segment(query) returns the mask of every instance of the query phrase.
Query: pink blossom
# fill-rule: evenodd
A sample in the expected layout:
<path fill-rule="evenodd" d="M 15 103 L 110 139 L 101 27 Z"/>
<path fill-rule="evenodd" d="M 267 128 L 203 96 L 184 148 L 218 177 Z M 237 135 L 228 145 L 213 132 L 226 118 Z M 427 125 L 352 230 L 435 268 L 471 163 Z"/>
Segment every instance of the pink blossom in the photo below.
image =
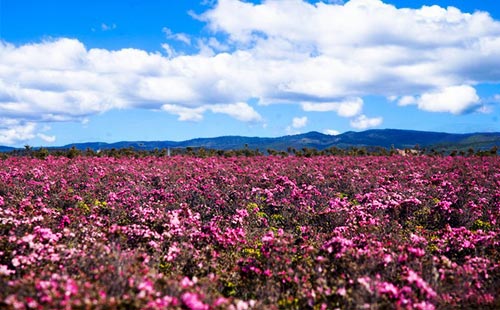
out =
<path fill-rule="evenodd" d="M 373 293 L 371 286 L 371 279 L 368 277 L 361 277 L 357 279 L 357 282 L 370 293 Z"/>
<path fill-rule="evenodd" d="M 189 292 L 187 292 L 182 294 L 181 299 L 186 307 L 191 310 L 208 310 L 209 306 L 203 303 L 200 299 L 198 294 Z"/>
<path fill-rule="evenodd" d="M 262 242 L 266 243 L 270 243 L 274 241 L 274 233 L 271 231 L 267 232 L 262 238 Z"/>
<path fill-rule="evenodd" d="M 408 269 L 407 281 L 410 283 L 414 283 L 415 284 L 422 290 L 426 293 L 428 297 L 432 298 L 436 296 L 437 295 L 435 291 L 429 286 L 427 282 L 420 277 L 417 273 L 410 269 Z"/>
<path fill-rule="evenodd" d="M 21 263 L 19 257 L 14 257 L 11 262 L 13 263 L 11 264 L 15 267 L 21 266 L 20 265 Z"/>
<path fill-rule="evenodd" d="M 272 276 L 272 271 L 270 269 L 266 269 L 263 273 L 265 276 L 270 277 Z"/>
<path fill-rule="evenodd" d="M 38 302 L 35 299 L 28 297 L 27 296 L 26 301 L 28 308 L 29 308 L 33 309 L 38 307 L 39 306 Z"/>
<path fill-rule="evenodd" d="M 341 296 L 346 296 L 347 292 L 345 288 L 346 287 L 342 287 L 338 288 L 336 293 Z"/>
<path fill-rule="evenodd" d="M 383 260 L 385 264 L 388 264 L 392 262 L 393 260 L 391 255 L 390 254 L 386 254 L 383 256 Z"/>
<path fill-rule="evenodd" d="M 5 284 L 0 293 L 8 308 L 115 308 L 129 304 L 142 309 L 238 309 L 265 308 L 283 297 L 298 302 L 298 307 L 329 308 L 325 300 L 335 298 L 367 308 L 379 306 L 403 309 L 431 309 L 464 305 L 479 309 L 494 307 L 499 301 L 495 280 L 500 268 L 496 254 L 499 246 L 500 157 L 357 156 L 269 157 L 196 158 L 188 156 L 121 158 L 83 157 L 76 158 L 50 157 L 45 160 L 17 157 L 0 160 L 0 223 L 2 227 L 0 277 Z M 255 295 L 259 301 L 238 298 Z M 221 289 L 232 297 L 221 297 Z"/>
<path fill-rule="evenodd" d="M 0 265 L 0 275 L 6 276 L 10 276 L 11 274 L 15 274 L 15 271 L 13 270 L 8 269 L 8 266 L 4 265 Z"/>
<path fill-rule="evenodd" d="M 407 249 L 410 254 L 411 252 L 414 256 L 419 257 L 423 257 L 425 255 L 425 251 L 423 249 L 419 248 L 412 247 L 408 247 Z"/>
<path fill-rule="evenodd" d="M 393 284 L 388 282 L 381 282 L 377 283 L 377 286 L 379 293 L 384 294 L 386 294 L 394 298 L 398 296 L 399 292 L 398 288 Z"/>
<path fill-rule="evenodd" d="M 226 298 L 222 297 L 219 297 L 214 301 L 213 306 L 215 307 L 219 307 L 223 305 L 228 303 L 230 301 Z"/>
<path fill-rule="evenodd" d="M 236 304 L 236 310 L 248 310 L 249 308 L 249 304 L 246 302 L 242 300 L 238 300 Z"/>
<path fill-rule="evenodd" d="M 183 288 L 185 288 L 192 287 L 194 284 L 195 283 L 188 278 L 189 277 L 184 277 L 181 281 L 180 283 Z"/>
<path fill-rule="evenodd" d="M 432 304 L 425 301 L 422 301 L 422 302 L 414 304 L 414 308 L 418 310 L 435 310 L 435 306 Z"/>
<path fill-rule="evenodd" d="M 169 249 L 166 256 L 164 257 L 166 261 L 171 262 L 177 257 L 180 252 L 180 248 L 178 247 L 176 243 L 174 243 Z"/>
<path fill-rule="evenodd" d="M 72 279 L 68 279 L 66 283 L 65 290 L 65 295 L 67 296 L 76 295 L 78 292 L 78 286 L 76 282 Z"/>

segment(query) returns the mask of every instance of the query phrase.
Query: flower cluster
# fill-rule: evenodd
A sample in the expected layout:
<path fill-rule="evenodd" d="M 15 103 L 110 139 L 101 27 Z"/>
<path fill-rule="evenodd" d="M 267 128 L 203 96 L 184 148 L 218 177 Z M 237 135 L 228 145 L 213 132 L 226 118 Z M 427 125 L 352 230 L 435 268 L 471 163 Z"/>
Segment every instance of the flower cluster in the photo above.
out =
<path fill-rule="evenodd" d="M 133 158 L 65 158 L 48 156 L 45 160 L 11 157 L 0 162 L 0 308 L 23 309 L 102 308 L 145 309 L 343 309 L 364 308 L 431 309 L 462 307 L 469 308 L 500 308 L 500 159 L 496 157 L 313 157 L 264 157 L 194 158 L 185 156 Z"/>

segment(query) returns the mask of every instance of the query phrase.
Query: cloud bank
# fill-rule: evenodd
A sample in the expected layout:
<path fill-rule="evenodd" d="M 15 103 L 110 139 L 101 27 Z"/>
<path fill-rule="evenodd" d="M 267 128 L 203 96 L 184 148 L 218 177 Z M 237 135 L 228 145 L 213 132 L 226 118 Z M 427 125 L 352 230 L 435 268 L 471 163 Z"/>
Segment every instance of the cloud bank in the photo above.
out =
<path fill-rule="evenodd" d="M 362 129 L 380 125 L 383 118 L 377 115 L 367 116 L 363 114 L 363 96 L 373 95 L 389 97 L 398 102 L 399 106 L 414 105 L 423 111 L 459 114 L 482 109 L 475 87 L 478 83 L 500 83 L 500 71 L 490 69 L 500 67 L 500 23 L 484 12 L 464 13 L 453 7 L 425 6 L 419 9 L 397 8 L 377 0 L 328 1 L 313 4 L 300 0 L 276 1 L 270 0 L 255 4 L 234 0 L 220 0 L 205 12 L 195 17 L 205 22 L 211 36 L 196 39 L 184 34 L 175 34 L 167 28 L 162 29 L 167 38 L 190 44 L 198 41 L 199 53 L 184 55 L 164 43 L 164 52 L 149 52 L 132 48 L 117 50 L 88 48 L 76 39 L 62 38 L 17 46 L 0 41 L 0 143 L 11 144 L 40 135 L 40 124 L 45 122 L 80 121 L 92 115 L 112 109 L 140 108 L 164 111 L 178 116 L 180 121 L 201 121 L 205 112 L 220 113 L 244 122 L 261 122 L 266 120 L 250 102 L 256 99 L 261 104 L 283 103 L 298 104 L 306 112 L 332 112 L 349 119 L 353 128 Z M 50 142 L 54 137 L 44 136 Z"/>

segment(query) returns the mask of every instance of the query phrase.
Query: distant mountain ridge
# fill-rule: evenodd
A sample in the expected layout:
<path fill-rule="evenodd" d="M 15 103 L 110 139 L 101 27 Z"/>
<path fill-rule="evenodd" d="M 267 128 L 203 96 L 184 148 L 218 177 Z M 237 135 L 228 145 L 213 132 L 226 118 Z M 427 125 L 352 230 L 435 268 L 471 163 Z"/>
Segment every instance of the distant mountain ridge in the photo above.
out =
<path fill-rule="evenodd" d="M 199 138 L 183 141 L 124 141 L 112 143 L 96 142 L 76 143 L 58 147 L 50 147 L 50 149 L 64 149 L 74 147 L 80 150 L 90 149 L 95 150 L 130 148 L 141 150 L 150 150 L 168 148 L 205 148 L 225 150 L 249 148 L 264 151 L 271 149 L 279 151 L 285 151 L 289 148 L 294 148 L 299 150 L 303 148 L 314 148 L 320 150 L 332 147 L 344 148 L 355 147 L 372 147 L 397 148 L 401 149 L 408 148 L 414 148 L 417 144 L 421 147 L 443 150 L 455 149 L 462 150 L 470 148 L 479 149 L 485 149 L 500 145 L 500 132 L 488 133 L 471 133 L 461 134 L 393 129 L 375 129 L 359 132 L 347 132 L 334 136 L 313 131 L 308 133 L 270 138 L 260 137 L 225 136 L 210 138 Z M 15 148 L 0 146 L 0 151 L 7 152 Z"/>

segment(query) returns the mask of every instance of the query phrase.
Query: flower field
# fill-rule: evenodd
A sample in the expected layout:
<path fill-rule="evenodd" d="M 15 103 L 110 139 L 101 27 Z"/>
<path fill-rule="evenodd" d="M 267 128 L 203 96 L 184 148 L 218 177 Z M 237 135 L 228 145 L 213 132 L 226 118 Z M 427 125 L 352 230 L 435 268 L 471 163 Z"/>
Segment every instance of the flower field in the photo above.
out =
<path fill-rule="evenodd" d="M 184 156 L 132 158 L 88 157 L 65 158 L 49 156 L 46 160 L 22 157 L 0 160 L 0 308 L 15 309 L 394 309 L 500 309 L 500 157 L 401 157 L 265 157 L 197 158 Z"/>

